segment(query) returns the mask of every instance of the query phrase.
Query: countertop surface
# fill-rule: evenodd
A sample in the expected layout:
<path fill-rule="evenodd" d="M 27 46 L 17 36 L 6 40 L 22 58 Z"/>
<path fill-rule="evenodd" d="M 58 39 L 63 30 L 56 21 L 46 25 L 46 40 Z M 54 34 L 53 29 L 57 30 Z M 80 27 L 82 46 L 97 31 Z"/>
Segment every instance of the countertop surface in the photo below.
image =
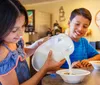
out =
<path fill-rule="evenodd" d="M 92 73 L 91 74 L 84 78 L 84 79 L 81 83 L 75 84 L 69 84 L 63 81 L 61 77 L 60 76 L 56 74 L 50 75 L 45 76 L 42 80 L 42 85 L 100 85 L 100 70 L 90 69 L 86 69 L 88 70 Z"/>

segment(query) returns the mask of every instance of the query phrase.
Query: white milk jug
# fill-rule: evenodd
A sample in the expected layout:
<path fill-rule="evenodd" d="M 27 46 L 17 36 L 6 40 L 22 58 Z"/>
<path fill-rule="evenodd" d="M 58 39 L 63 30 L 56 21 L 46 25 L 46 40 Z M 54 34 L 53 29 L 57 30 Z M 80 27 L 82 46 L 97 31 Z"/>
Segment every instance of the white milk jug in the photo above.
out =
<path fill-rule="evenodd" d="M 52 36 L 49 40 L 45 42 L 37 48 L 33 56 L 32 61 L 32 65 L 37 72 L 44 64 L 48 56 L 49 51 L 52 50 L 53 53 L 52 56 L 54 60 L 59 62 L 61 60 L 68 56 L 69 58 L 69 56 L 74 50 L 74 45 L 71 39 L 69 39 L 71 38 L 67 36 L 69 35 L 64 34 L 60 34 L 58 35 Z"/>

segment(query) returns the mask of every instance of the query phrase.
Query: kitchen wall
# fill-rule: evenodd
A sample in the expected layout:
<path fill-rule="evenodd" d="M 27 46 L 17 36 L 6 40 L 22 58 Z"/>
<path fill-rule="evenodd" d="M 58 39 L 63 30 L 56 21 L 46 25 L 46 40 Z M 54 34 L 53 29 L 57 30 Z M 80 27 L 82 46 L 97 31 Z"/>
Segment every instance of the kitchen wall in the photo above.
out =
<path fill-rule="evenodd" d="M 59 2 L 49 3 L 43 4 L 39 4 L 25 5 L 26 9 L 34 9 L 49 13 L 53 14 L 52 15 L 52 21 L 53 23 L 57 20 L 59 23 L 64 29 L 67 28 L 67 23 L 69 19 L 70 14 L 73 9 L 81 7 L 84 7 L 90 10 L 91 13 L 93 18 L 92 22 L 89 28 L 92 30 L 92 35 L 87 37 L 88 40 L 91 41 L 99 41 L 100 39 L 100 29 L 96 26 L 95 21 L 95 17 L 96 13 L 100 10 L 100 0 L 87 0 L 89 1 L 85 0 L 61 0 L 63 1 L 60 0 Z M 62 5 L 65 12 L 65 16 L 66 20 L 61 22 L 59 20 L 59 10 Z"/>

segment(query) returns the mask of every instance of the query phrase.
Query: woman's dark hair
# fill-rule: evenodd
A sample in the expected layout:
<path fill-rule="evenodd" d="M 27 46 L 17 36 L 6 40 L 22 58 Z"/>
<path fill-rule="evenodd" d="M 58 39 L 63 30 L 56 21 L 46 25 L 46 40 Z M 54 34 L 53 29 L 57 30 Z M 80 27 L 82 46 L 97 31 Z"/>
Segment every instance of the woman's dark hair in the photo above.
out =
<path fill-rule="evenodd" d="M 2 43 L 4 38 L 12 31 L 14 26 L 16 22 L 16 20 L 22 13 L 25 17 L 25 26 L 27 26 L 28 22 L 28 18 L 26 10 L 23 5 L 18 1 L 20 0 L 0 0 L 0 43 Z"/>
<path fill-rule="evenodd" d="M 85 8 L 77 8 L 79 9 L 74 9 L 71 13 L 70 20 L 71 22 L 73 18 L 78 15 L 81 15 L 89 20 L 91 24 L 92 16 L 89 10 Z"/>

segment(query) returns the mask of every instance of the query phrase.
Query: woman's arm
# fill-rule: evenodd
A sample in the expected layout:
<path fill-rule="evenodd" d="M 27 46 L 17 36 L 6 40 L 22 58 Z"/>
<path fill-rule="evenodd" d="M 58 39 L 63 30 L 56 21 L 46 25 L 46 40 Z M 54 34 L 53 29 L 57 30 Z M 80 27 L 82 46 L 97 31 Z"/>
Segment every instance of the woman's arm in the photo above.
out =
<path fill-rule="evenodd" d="M 0 81 L 2 85 L 19 85 L 19 84 L 15 70 L 13 69 L 14 70 L 10 70 L 12 71 L 8 73 L 3 75 L 4 76 L 0 76 Z"/>
<path fill-rule="evenodd" d="M 31 78 L 27 81 L 20 85 L 37 85 L 41 79 L 47 72 L 51 71 L 55 71 L 59 69 L 61 69 L 59 68 L 63 65 L 61 64 L 64 64 L 65 60 L 60 61 L 62 62 L 57 62 L 52 59 L 52 52 L 50 51 L 48 55 L 48 57 L 44 65 L 40 70 L 41 71 L 39 71 Z"/>
<path fill-rule="evenodd" d="M 36 49 L 42 44 L 50 38 L 51 37 L 47 37 L 43 38 L 37 41 L 31 45 L 25 48 L 24 47 L 25 52 L 27 55 L 27 57 L 33 55 Z"/>
<path fill-rule="evenodd" d="M 39 70 L 41 71 L 39 71 L 32 77 L 28 80 L 21 84 L 20 85 L 33 85 L 37 85 L 43 76 L 49 71 L 54 71 L 60 69 L 61 65 L 66 61 L 64 60 L 60 61 L 62 62 L 57 62 L 53 60 L 52 56 L 52 52 L 50 51 L 48 55 L 48 57 L 45 63 L 41 69 Z M 12 72 L 8 72 L 10 73 L 1 77 L 0 75 L 0 80 L 2 84 L 3 85 L 19 85 L 18 78 L 17 80 L 17 76 L 15 70 L 10 71 Z"/>
<path fill-rule="evenodd" d="M 26 57 L 32 56 L 37 48 L 38 48 L 39 45 L 38 45 L 33 48 L 24 48 L 25 54 L 26 52 Z"/>

